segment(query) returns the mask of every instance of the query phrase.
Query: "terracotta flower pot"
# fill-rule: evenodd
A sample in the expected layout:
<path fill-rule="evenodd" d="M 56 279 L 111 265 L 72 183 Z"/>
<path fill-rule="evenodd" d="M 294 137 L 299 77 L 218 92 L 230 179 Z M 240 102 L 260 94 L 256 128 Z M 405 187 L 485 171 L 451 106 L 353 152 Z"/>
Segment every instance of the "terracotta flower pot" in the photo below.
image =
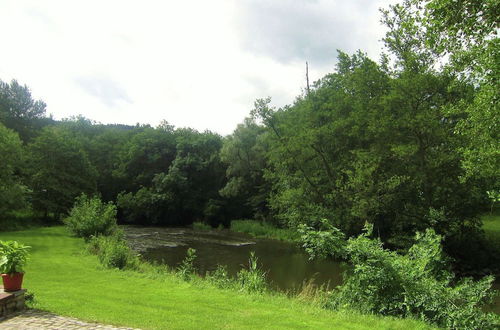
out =
<path fill-rule="evenodd" d="M 14 273 L 12 274 L 1 274 L 3 281 L 4 291 L 8 292 L 20 290 L 22 288 L 22 284 L 24 273 Z"/>

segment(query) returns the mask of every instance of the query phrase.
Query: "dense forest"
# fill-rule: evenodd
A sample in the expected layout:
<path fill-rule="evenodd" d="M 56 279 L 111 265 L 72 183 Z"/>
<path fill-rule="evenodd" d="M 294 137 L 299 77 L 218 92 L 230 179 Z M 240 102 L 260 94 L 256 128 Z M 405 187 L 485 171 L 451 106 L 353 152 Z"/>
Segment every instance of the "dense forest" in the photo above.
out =
<path fill-rule="evenodd" d="M 202 221 L 214 227 L 228 225 L 232 219 L 251 218 L 294 229 L 304 224 L 319 229 L 326 221 L 350 237 L 361 233 L 366 222 L 373 224 L 373 231 L 392 249 L 405 249 L 411 245 L 415 232 L 431 228 L 445 237 L 446 251 L 457 260 L 461 271 L 489 268 L 499 258 L 492 247 L 485 246 L 479 216 L 490 210 L 500 191 L 498 130 L 499 50 L 498 34 L 500 10 L 498 2 L 433 0 L 423 9 L 420 1 L 406 1 L 383 12 L 383 23 L 389 28 L 385 38 L 386 52 L 377 63 L 361 51 L 351 55 L 339 51 L 335 69 L 308 88 L 291 104 L 280 108 L 271 107 L 271 98 L 258 99 L 249 116 L 227 137 L 209 131 L 201 132 L 188 128 L 176 128 L 165 121 L 157 127 L 142 125 L 101 124 L 80 116 L 59 120 L 47 116 L 45 102 L 33 99 L 29 87 L 14 81 L 0 83 L 0 218 L 2 223 L 21 222 L 28 218 L 37 218 L 48 223 L 61 221 L 81 194 L 96 195 L 117 205 L 119 222 L 128 224 L 180 226 Z"/>

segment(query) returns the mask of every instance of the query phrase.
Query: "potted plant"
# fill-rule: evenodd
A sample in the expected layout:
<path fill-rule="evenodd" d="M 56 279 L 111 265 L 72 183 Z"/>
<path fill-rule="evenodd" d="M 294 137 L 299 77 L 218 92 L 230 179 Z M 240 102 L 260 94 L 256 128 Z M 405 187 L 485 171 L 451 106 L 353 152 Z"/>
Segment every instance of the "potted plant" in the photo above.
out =
<path fill-rule="evenodd" d="M 3 281 L 4 291 L 16 291 L 21 289 L 24 272 L 24 267 L 27 261 L 29 246 L 26 246 L 15 241 L 5 241 L 7 242 L 0 241 L 0 271 Z"/>

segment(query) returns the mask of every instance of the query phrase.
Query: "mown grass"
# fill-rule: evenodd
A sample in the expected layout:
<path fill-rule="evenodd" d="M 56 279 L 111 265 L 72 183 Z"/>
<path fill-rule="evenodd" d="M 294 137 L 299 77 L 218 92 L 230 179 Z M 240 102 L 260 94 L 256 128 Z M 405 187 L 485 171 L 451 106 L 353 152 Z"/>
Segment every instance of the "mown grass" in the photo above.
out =
<path fill-rule="evenodd" d="M 283 296 L 266 294 L 262 295 L 245 294 L 232 290 L 219 289 L 202 280 L 191 282 L 182 281 L 179 277 L 167 272 L 160 272 L 158 267 L 151 266 L 143 272 L 106 269 L 101 266 L 96 257 L 85 252 L 85 245 L 82 239 L 70 237 L 65 228 L 61 226 L 0 233 L 0 240 L 16 240 L 32 246 L 31 259 L 26 271 L 24 286 L 31 292 L 35 292 L 35 307 L 58 314 L 70 316 L 89 321 L 147 329 L 255 329 L 259 328 L 268 329 L 298 328 L 321 329 L 343 328 L 348 329 L 423 329 L 429 327 L 420 321 L 387 318 L 329 311 Z"/>
<path fill-rule="evenodd" d="M 276 239 L 284 241 L 297 241 L 300 239 L 300 235 L 297 232 L 290 229 L 286 229 L 278 228 L 270 224 L 253 220 L 232 220 L 230 229 L 233 231 L 246 233 L 259 238 L 269 238 Z"/>

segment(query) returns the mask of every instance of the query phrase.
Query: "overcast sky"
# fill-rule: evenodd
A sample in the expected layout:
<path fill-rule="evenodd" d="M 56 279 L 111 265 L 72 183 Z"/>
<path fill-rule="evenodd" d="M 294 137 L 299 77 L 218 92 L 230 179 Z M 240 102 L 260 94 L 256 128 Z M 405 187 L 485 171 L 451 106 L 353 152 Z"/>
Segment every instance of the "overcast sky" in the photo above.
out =
<path fill-rule="evenodd" d="M 384 29 L 380 24 L 379 8 L 395 2 L 387 0 L 191 0 L 162 1 L 90 0 L 80 1 L 20 0 L 0 0 L 0 79 L 4 81 L 15 79 L 31 88 L 33 95 L 47 103 L 47 112 L 58 119 L 80 114 L 103 123 L 148 123 L 155 126 L 163 119 L 179 128 L 187 126 L 202 130 L 207 129 L 227 135 L 249 114 L 255 99 L 271 96 L 275 106 L 289 105 L 305 86 L 305 61 L 309 61 L 311 82 L 334 69 L 337 48 L 349 53 L 361 49 L 378 61 Z"/>

